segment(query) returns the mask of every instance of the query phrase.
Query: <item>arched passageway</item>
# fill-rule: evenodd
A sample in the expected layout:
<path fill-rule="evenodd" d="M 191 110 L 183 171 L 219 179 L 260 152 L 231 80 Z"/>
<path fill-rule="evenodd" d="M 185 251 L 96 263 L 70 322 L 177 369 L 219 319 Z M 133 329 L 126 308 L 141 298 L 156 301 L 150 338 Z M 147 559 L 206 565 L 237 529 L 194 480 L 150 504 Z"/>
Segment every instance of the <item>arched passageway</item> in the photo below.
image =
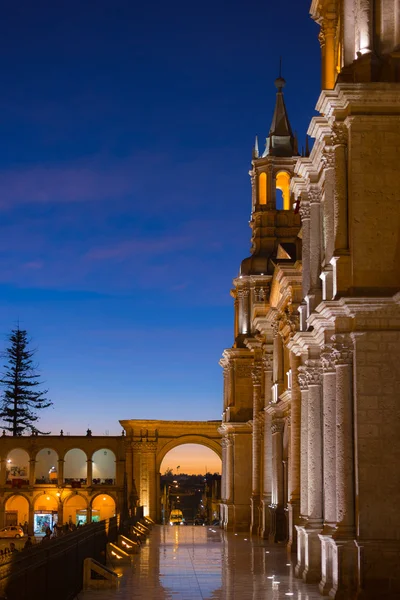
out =
<path fill-rule="evenodd" d="M 172 421 L 150 420 L 129 420 L 120 422 L 125 430 L 130 448 L 127 454 L 127 488 L 129 505 L 130 510 L 135 510 L 138 506 L 145 516 L 149 516 L 154 520 L 161 523 L 160 468 L 164 458 L 168 452 L 179 446 L 186 444 L 199 444 L 213 450 L 220 458 L 222 457 L 221 434 L 219 433 L 220 421 Z"/>
<path fill-rule="evenodd" d="M 93 499 L 92 504 L 92 521 L 98 521 L 111 518 L 115 516 L 116 512 L 116 504 L 114 499 L 110 495 L 106 494 L 99 494 Z"/>
<path fill-rule="evenodd" d="M 11 485 L 13 487 L 19 487 L 22 485 L 26 485 L 29 483 L 30 467 L 30 461 L 29 454 L 24 450 L 20 448 L 15 448 L 8 453 L 6 460 L 6 483 Z"/>
<path fill-rule="evenodd" d="M 75 492 L 68 497 L 64 502 L 63 507 L 63 514 L 64 522 L 68 523 L 71 526 L 76 526 L 80 524 L 85 524 L 88 520 L 88 513 L 87 508 L 88 508 L 86 500 L 84 497 Z"/>
<path fill-rule="evenodd" d="M 164 457 L 160 466 L 160 521 L 165 524 L 176 524 L 180 523 L 195 524 L 210 524 L 219 519 L 219 506 L 221 498 L 221 459 L 215 451 L 200 444 L 180 444 L 168 452 Z"/>
<path fill-rule="evenodd" d="M 16 494 L 9 497 L 5 503 L 5 519 L 4 526 L 12 526 L 23 525 L 29 522 L 29 503 L 26 497 L 20 494 Z"/>
<path fill-rule="evenodd" d="M 36 497 L 34 501 L 34 518 L 33 529 L 35 535 L 45 535 L 47 528 L 49 528 L 53 531 L 54 526 L 58 523 L 58 501 L 54 496 L 44 493 Z"/>

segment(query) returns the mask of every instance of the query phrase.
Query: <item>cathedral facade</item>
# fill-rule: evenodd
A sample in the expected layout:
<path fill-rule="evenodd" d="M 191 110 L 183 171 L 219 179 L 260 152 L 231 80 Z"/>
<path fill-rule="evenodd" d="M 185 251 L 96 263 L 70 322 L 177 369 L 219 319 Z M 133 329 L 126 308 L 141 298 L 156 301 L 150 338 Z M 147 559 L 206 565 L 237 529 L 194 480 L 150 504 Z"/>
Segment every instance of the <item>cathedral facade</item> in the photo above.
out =
<path fill-rule="evenodd" d="M 282 542 L 297 556 L 296 576 L 318 584 L 322 594 L 335 598 L 400 598 L 400 384 L 400 3 L 396 0 L 312 0 L 311 17 L 319 24 L 322 59 L 322 90 L 308 132 L 315 141 L 311 152 L 299 157 L 283 98 L 284 79 L 278 78 L 275 110 L 264 152 L 254 149 L 251 174 L 252 194 L 252 255 L 244 259 L 233 285 L 235 320 L 234 345 L 223 352 L 224 392 L 223 421 L 221 426 L 223 469 L 221 517 L 225 529 L 247 530 L 272 542 Z"/>

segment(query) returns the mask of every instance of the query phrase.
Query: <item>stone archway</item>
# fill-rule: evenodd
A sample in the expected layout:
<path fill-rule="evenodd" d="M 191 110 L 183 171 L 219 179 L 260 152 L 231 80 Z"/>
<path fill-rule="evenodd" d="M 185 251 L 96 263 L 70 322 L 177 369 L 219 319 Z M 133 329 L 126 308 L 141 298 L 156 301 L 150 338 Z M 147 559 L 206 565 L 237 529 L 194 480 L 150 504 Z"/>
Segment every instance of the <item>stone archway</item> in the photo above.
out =
<path fill-rule="evenodd" d="M 221 421 L 173 421 L 151 420 L 125 420 L 120 422 L 127 434 L 127 444 L 126 463 L 128 490 L 128 500 L 130 507 L 143 506 L 144 516 L 150 516 L 153 520 L 158 521 L 159 494 L 160 483 L 159 478 L 159 471 L 162 460 L 169 451 L 178 446 L 189 443 L 200 444 L 213 450 L 222 460 L 221 436 L 217 429 L 221 426 Z"/>

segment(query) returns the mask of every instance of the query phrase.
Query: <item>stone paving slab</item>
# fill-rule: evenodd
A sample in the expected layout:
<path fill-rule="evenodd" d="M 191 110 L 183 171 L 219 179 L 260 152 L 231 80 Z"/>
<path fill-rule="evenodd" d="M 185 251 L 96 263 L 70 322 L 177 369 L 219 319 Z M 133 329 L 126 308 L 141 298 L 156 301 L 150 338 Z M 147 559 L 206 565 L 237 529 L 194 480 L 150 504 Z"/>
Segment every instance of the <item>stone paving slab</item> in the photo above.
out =
<path fill-rule="evenodd" d="M 322 600 L 316 585 L 308 585 L 294 577 L 294 555 L 291 562 L 287 558 L 285 548 L 275 545 L 268 545 L 258 538 L 251 538 L 245 534 L 237 534 L 227 533 L 215 528 L 188 526 L 182 527 L 156 526 L 139 554 L 134 556 L 132 566 L 119 567 L 115 566 L 115 570 L 123 573 L 118 590 L 105 591 L 89 591 L 78 595 L 76 600 L 287 600 Z"/>

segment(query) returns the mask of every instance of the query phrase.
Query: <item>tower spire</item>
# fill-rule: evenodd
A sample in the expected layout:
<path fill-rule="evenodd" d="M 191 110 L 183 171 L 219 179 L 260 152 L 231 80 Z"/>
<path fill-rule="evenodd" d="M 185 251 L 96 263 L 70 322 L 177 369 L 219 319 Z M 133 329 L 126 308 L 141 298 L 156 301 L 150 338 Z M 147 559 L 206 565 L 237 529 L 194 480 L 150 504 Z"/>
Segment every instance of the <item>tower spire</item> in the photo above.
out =
<path fill-rule="evenodd" d="M 266 141 L 266 148 L 263 156 L 273 155 L 278 156 L 292 156 L 296 154 L 293 133 L 291 128 L 283 95 L 283 89 L 287 83 L 281 74 L 282 64 L 282 59 L 280 59 L 279 77 L 275 80 L 274 84 L 277 89 L 275 108 L 268 137 Z"/>

